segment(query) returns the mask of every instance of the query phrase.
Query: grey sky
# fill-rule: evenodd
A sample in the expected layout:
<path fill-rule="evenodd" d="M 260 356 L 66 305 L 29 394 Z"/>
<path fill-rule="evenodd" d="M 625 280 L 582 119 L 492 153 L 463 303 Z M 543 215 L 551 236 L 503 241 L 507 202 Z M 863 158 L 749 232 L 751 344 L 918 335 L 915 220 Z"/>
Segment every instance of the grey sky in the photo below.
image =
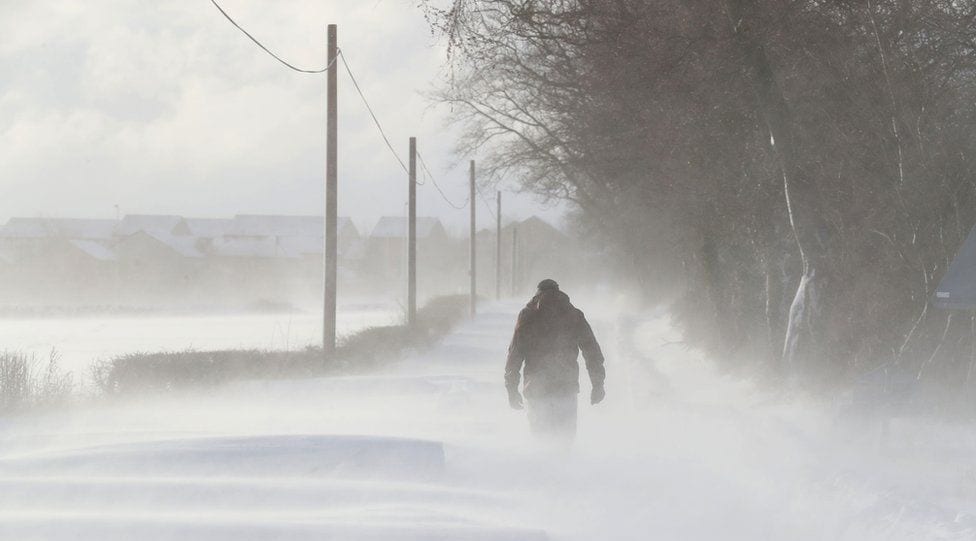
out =
<path fill-rule="evenodd" d="M 114 217 L 116 203 L 123 213 L 170 213 L 199 216 L 245 213 L 321 213 L 324 171 L 325 75 L 300 75 L 276 63 L 224 19 L 208 0 L 49 0 L 0 4 L 0 138 L 0 221 L 10 216 L 57 216 Z M 460 203 L 466 199 L 464 166 L 450 171 L 452 143 L 443 108 L 434 108 L 422 94 L 439 82 L 445 54 L 435 43 L 420 10 L 412 0 L 223 0 L 220 4 L 248 30 L 283 57 L 300 66 L 321 67 L 325 61 L 325 26 L 339 23 L 340 45 L 400 154 L 405 157 L 408 136 L 418 135 L 420 148 L 448 195 Z M 402 170 L 386 149 L 344 72 L 340 72 L 340 212 L 368 228 L 381 215 L 404 214 L 406 186 Z M 429 185 L 419 187 L 420 214 L 441 216 L 452 229 L 461 229 L 466 212 L 452 210 Z M 522 196 L 509 208 L 520 218 L 537 212 L 554 221 L 560 212 L 542 208 L 530 197 Z M 479 208 L 487 227 L 489 220 L 483 203 Z"/>

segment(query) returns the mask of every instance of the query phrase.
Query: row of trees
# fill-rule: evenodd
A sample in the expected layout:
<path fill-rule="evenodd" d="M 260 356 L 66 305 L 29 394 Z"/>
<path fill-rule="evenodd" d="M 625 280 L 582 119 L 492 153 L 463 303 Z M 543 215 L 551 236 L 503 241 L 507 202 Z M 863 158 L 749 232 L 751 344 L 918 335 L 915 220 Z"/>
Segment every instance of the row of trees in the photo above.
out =
<path fill-rule="evenodd" d="M 723 352 L 728 362 L 760 362 L 771 369 L 799 376 L 848 376 L 882 367 L 898 367 L 920 379 L 967 381 L 973 369 L 976 323 L 969 314 L 951 315 L 928 307 L 934 289 L 976 217 L 976 0 L 452 0 L 448 6 L 427 5 L 432 26 L 450 43 L 451 77 L 439 98 L 453 105 L 469 148 L 491 149 L 491 171 L 519 178 L 525 191 L 575 203 L 581 228 L 652 301 L 671 300 L 689 339 Z"/>

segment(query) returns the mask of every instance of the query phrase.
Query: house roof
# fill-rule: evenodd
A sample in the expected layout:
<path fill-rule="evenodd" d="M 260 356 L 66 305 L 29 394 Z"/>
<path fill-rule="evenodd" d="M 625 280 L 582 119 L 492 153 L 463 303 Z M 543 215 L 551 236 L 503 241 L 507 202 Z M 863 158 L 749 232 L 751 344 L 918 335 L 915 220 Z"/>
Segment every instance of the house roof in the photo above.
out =
<path fill-rule="evenodd" d="M 266 237 L 259 238 L 219 238 L 214 240 L 212 244 L 213 254 L 219 257 L 238 258 L 284 258 L 289 259 L 298 258 L 301 254 L 278 242 L 276 238 Z"/>
<path fill-rule="evenodd" d="M 233 220 L 234 224 L 233 231 L 226 233 L 241 236 L 260 237 L 264 236 L 287 237 L 323 237 L 325 226 L 324 218 L 320 216 L 252 215 L 238 215 Z M 351 219 L 347 217 L 338 217 L 338 229 L 339 235 L 345 236 L 349 235 L 358 237 L 359 233 Z"/>
<path fill-rule="evenodd" d="M 532 216 L 518 223 L 519 227 L 529 230 L 534 229 L 539 232 L 565 238 L 566 234 L 548 222 L 536 216 Z"/>
<path fill-rule="evenodd" d="M 183 221 L 182 217 L 174 215 L 126 215 L 118 225 L 117 232 L 120 235 L 130 235 L 142 231 L 160 231 L 172 234 Z"/>
<path fill-rule="evenodd" d="M 387 216 L 381 218 L 372 231 L 371 237 L 382 239 L 405 239 L 408 235 L 408 221 L 406 217 L 397 217 Z M 443 226 L 438 218 L 431 217 L 417 217 L 417 238 L 427 238 L 439 231 L 444 232 Z"/>
<path fill-rule="evenodd" d="M 101 261 L 113 261 L 117 259 L 116 255 L 113 251 L 103 244 L 95 240 L 73 239 L 68 242 L 82 252 L 96 260 Z"/>
<path fill-rule="evenodd" d="M 107 240 L 112 238 L 117 222 L 110 220 L 88 219 L 33 218 L 11 218 L 0 230 L 0 237 L 18 239 L 35 239 L 61 237 L 72 239 Z"/>
<path fill-rule="evenodd" d="M 141 231 L 140 233 L 147 235 L 171 249 L 183 257 L 196 259 L 205 257 L 203 253 L 198 247 L 199 238 L 191 236 L 177 235 L 162 231 Z"/>
<path fill-rule="evenodd" d="M 233 232 L 236 225 L 235 221 L 231 219 L 193 218 L 186 218 L 184 221 L 191 236 L 206 238 L 216 238 Z"/>

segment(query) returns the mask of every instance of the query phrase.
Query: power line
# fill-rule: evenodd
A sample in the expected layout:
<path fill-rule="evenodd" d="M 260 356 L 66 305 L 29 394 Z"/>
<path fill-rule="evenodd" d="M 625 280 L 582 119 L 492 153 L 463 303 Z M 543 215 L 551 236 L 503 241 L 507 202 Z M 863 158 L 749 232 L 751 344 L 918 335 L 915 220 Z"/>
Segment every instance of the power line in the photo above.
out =
<path fill-rule="evenodd" d="M 359 85 L 357 80 L 353 74 L 344 54 L 341 54 L 341 60 L 354 86 L 362 100 L 373 121 L 384 141 L 387 147 L 405 172 L 409 174 L 409 170 L 392 145 L 381 124 Z"/>
<path fill-rule="evenodd" d="M 309 74 L 318 74 L 328 71 L 334 65 L 338 58 L 338 53 L 329 63 L 326 67 L 319 69 L 305 69 L 297 67 L 282 58 L 270 50 L 234 20 L 215 0 L 211 0 L 212 3 L 228 21 L 237 28 L 259 47 L 272 57 L 282 64 L 297 72 Z"/>
<path fill-rule="evenodd" d="M 430 179 L 433 185 L 448 205 L 455 209 L 460 210 L 467 207 L 468 202 L 458 205 L 451 201 L 444 192 L 439 185 L 428 167 L 421 154 L 418 151 L 417 155 L 423 170 L 425 171 L 425 175 Z"/>
<path fill-rule="evenodd" d="M 325 68 L 311 70 L 299 68 L 288 62 L 270 50 L 239 24 L 218 4 L 216 0 L 210 1 L 226 19 L 265 52 L 285 66 L 297 72 L 311 74 L 317 74 L 325 72 L 332 68 L 340 58 L 356 90 L 388 149 L 404 171 L 409 174 L 408 168 L 393 146 L 383 127 L 353 73 L 345 56 L 340 49 L 336 55 Z M 430 179 L 435 188 L 448 205 L 458 210 L 466 208 L 470 200 L 460 205 L 455 204 L 445 193 L 439 185 L 419 152 L 417 153 L 426 177 Z M 490 212 L 494 217 L 494 213 L 479 190 L 479 194 L 485 202 Z M 418 185 L 424 185 L 424 182 L 417 182 Z"/>
<path fill-rule="evenodd" d="M 480 186 L 479 188 L 476 184 L 476 188 L 478 195 L 484 203 L 489 213 L 493 219 L 497 219 L 495 212 L 492 208 L 491 204 L 489 202 L 485 197 L 481 191 Z"/>

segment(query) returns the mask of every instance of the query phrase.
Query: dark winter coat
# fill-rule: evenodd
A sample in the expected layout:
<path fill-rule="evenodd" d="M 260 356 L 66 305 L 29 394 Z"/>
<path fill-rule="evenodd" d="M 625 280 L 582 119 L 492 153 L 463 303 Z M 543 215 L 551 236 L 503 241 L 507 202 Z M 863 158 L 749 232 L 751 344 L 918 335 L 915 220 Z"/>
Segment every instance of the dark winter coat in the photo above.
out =
<path fill-rule="evenodd" d="M 524 394 L 528 398 L 561 394 L 576 394 L 580 391 L 578 358 L 581 350 L 593 387 L 603 386 L 605 377 L 604 356 L 583 313 L 572 305 L 568 296 L 559 290 L 546 290 L 537 294 L 519 314 L 506 365 L 505 382 L 509 392 L 518 390 L 522 368 L 524 363 Z"/>

